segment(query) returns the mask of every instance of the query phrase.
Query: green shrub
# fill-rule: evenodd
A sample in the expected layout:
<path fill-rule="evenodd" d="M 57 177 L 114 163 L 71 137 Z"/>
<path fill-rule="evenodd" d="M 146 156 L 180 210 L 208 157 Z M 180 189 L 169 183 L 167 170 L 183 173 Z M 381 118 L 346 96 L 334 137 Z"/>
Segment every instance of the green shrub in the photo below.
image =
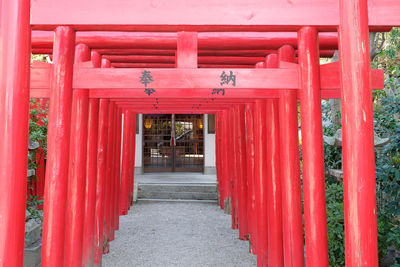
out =
<path fill-rule="evenodd" d="M 343 193 L 343 188 L 342 184 L 337 182 L 338 183 L 327 183 L 326 188 L 326 201 L 327 217 L 328 235 L 329 257 L 329 266 L 345 266 L 344 247 L 344 216 Z"/>

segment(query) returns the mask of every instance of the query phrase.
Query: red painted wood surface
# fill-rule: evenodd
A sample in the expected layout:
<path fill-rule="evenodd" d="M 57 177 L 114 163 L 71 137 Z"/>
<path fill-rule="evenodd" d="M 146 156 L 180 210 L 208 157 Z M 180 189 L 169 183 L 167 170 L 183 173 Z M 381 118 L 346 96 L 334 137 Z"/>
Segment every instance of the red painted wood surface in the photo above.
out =
<path fill-rule="evenodd" d="M 94 263 L 95 233 L 95 220 L 96 198 L 97 170 L 97 152 L 98 138 L 99 116 L 99 99 L 90 99 L 89 102 L 88 128 L 87 166 L 85 198 L 85 211 L 84 224 L 83 241 L 82 264 L 87 266 Z"/>
<path fill-rule="evenodd" d="M 239 235 L 240 240 L 248 240 L 248 220 L 247 199 L 248 189 L 247 180 L 248 178 L 247 173 L 246 150 L 245 127 L 245 115 L 244 104 L 240 105 L 236 105 L 234 114 L 235 118 L 235 124 L 234 129 L 236 133 L 235 137 L 236 157 L 237 178 L 238 206 Z"/>
<path fill-rule="evenodd" d="M 268 241 L 268 262 L 270 266 L 283 267 L 284 265 L 283 251 L 282 200 L 282 180 L 280 163 L 281 159 L 280 135 L 279 108 L 279 99 L 266 99 L 266 150 L 267 172 L 266 182 L 267 188 L 267 199 Z M 275 55 L 269 55 L 266 60 L 266 68 L 276 68 L 279 66 L 278 55 L 274 54 Z"/>
<path fill-rule="evenodd" d="M 217 50 L 217 48 L 206 50 L 200 50 L 199 48 L 198 55 L 201 56 L 232 56 L 255 57 L 264 57 L 272 53 L 277 53 L 277 49 L 260 49 L 256 49 L 250 50 L 250 48 L 246 47 L 246 49 L 234 50 Z M 175 50 L 171 49 L 138 49 L 120 48 L 122 49 L 114 48 L 105 48 L 103 49 L 96 49 L 96 51 L 103 55 L 148 55 L 152 56 L 156 55 L 169 56 L 175 56 Z M 320 51 L 320 57 L 332 57 L 335 51 L 335 50 L 322 47 Z M 51 48 L 33 48 L 31 53 L 38 54 L 45 54 L 52 53 Z M 247 45 L 254 45 L 249 41 Z M 329 34 L 327 33 L 320 33 L 323 34 Z"/>
<path fill-rule="evenodd" d="M 37 0 L 32 3 L 32 14 L 31 23 L 34 29 L 52 29 L 56 25 L 75 25 L 74 29 L 87 30 L 105 30 L 110 29 L 144 31 L 175 31 L 179 30 L 192 31 L 232 31 L 236 30 L 243 31 L 275 30 L 279 31 L 288 30 L 296 30 L 302 25 L 317 26 L 324 30 L 332 30 L 339 25 L 339 6 L 337 0 L 300 0 L 295 2 L 280 0 L 231 0 L 228 5 L 225 1 L 204 0 L 200 3 L 196 1 L 185 1 L 173 0 L 165 2 L 128 1 L 116 0 L 111 3 L 107 0 L 88 1 L 68 0 Z M 374 26 L 400 25 L 400 20 L 398 16 L 400 12 L 400 3 L 395 0 L 369 0 L 369 25 Z M 92 12 L 94 3 L 96 7 L 96 12 Z"/>
<path fill-rule="evenodd" d="M 105 205 L 104 210 L 105 208 L 104 215 L 105 227 L 104 231 L 105 235 L 103 238 L 107 244 L 111 239 L 111 234 L 112 230 L 111 223 L 111 198 L 112 190 L 111 192 L 112 180 L 112 175 L 113 153 L 112 153 L 114 145 L 113 141 L 114 139 L 113 131 L 115 103 L 111 102 L 109 105 L 108 114 L 108 130 L 107 153 L 106 151 L 107 157 L 107 161 L 105 189 Z"/>
<path fill-rule="evenodd" d="M 120 205 L 120 215 L 125 215 L 128 213 L 129 203 L 129 184 L 130 186 L 129 179 L 130 174 L 129 171 L 129 133 L 132 129 L 130 123 L 131 112 L 127 109 L 125 109 L 123 114 L 124 116 L 123 123 L 123 135 L 122 170 L 121 184 Z"/>
<path fill-rule="evenodd" d="M 105 193 L 107 164 L 106 160 L 107 158 L 108 136 L 108 119 L 109 99 L 100 99 L 99 104 L 99 125 L 98 134 L 97 157 L 97 178 L 96 191 L 95 232 L 94 264 L 100 264 L 103 250 L 103 241 L 105 210 Z"/>
<path fill-rule="evenodd" d="M 222 173 L 222 160 L 221 156 L 222 150 L 221 152 L 222 147 L 221 124 L 221 112 L 217 112 L 215 115 L 215 127 L 214 125 L 215 133 L 215 163 L 216 167 L 217 185 L 217 191 L 219 195 L 219 203 L 218 203 L 222 210 L 223 208 L 224 210 L 223 195 L 225 194 L 223 186 Z"/>
<path fill-rule="evenodd" d="M 303 189 L 306 256 L 308 266 L 329 266 L 328 255 L 327 222 L 326 217 L 325 182 L 322 117 L 320 90 L 320 78 L 318 48 L 318 35 L 316 29 L 311 27 L 305 27 L 299 30 L 299 60 L 301 84 L 300 97 L 303 167 Z"/>
<path fill-rule="evenodd" d="M 95 233 L 95 220 L 96 198 L 97 170 L 97 151 L 98 139 L 99 117 L 99 99 L 90 99 L 89 102 L 88 127 L 87 154 L 86 184 L 85 197 L 85 209 L 84 226 L 83 241 L 82 264 L 85 266 L 94 265 Z M 91 51 L 91 61 L 95 67 L 101 67 L 101 57 L 99 53 L 95 51 Z"/>
<path fill-rule="evenodd" d="M 246 161 L 247 182 L 248 190 L 247 197 L 248 195 L 247 201 L 249 237 L 249 251 L 254 254 L 256 253 L 257 239 L 257 229 L 255 195 L 256 189 L 255 191 L 254 168 L 255 164 L 254 159 L 254 111 L 254 103 L 247 103 L 245 106 L 246 133 L 245 137 L 246 139 Z"/>
<path fill-rule="evenodd" d="M 116 205 L 115 207 L 116 196 L 115 192 L 116 186 L 116 180 L 117 178 L 115 174 L 116 173 L 115 169 L 117 168 L 117 157 L 120 155 L 117 155 L 117 141 L 118 137 L 117 135 L 118 113 L 118 106 L 114 105 L 113 117 L 111 129 L 112 131 L 112 144 L 111 157 L 110 184 L 111 182 L 110 189 L 110 200 L 109 209 L 110 217 L 109 215 L 110 230 L 109 241 L 113 241 L 115 238 L 116 225 L 115 224 L 115 213 Z"/>
<path fill-rule="evenodd" d="M 291 32 L 209 32 L 201 33 L 198 33 L 198 46 L 199 50 L 216 50 L 215 53 L 224 53 L 224 50 L 233 50 L 238 49 L 242 50 L 267 49 L 277 49 L 284 44 L 291 45 L 296 48 L 297 46 L 297 32 Z M 164 49 L 177 50 L 177 45 L 178 33 L 174 32 L 170 33 L 132 32 L 77 32 L 76 39 L 78 43 L 83 43 L 87 45 L 92 49 L 127 49 L 131 52 L 137 51 L 137 49 Z M 51 49 L 53 41 L 53 33 L 48 31 L 32 31 L 32 49 L 44 48 Z M 338 46 L 338 36 L 336 32 L 329 32 L 325 33 L 320 33 L 320 46 L 321 50 L 327 49 L 332 50 L 336 50 Z M 149 55 L 156 55 L 154 52 Z M 174 55 L 174 51 L 169 55 Z M 200 56 L 205 55 L 200 52 Z"/>
<path fill-rule="evenodd" d="M 283 239 L 284 249 L 284 261 L 286 266 L 304 266 L 304 250 L 303 231 L 302 216 L 301 193 L 299 155 L 298 120 L 297 97 L 296 91 L 290 90 L 285 90 L 281 92 L 281 97 L 279 101 L 279 110 L 281 158 L 282 194 Z M 283 46 L 279 51 L 279 60 L 284 61 L 293 62 L 294 56 L 294 51 L 292 47 L 288 46 Z"/>
<path fill-rule="evenodd" d="M 2 1 L 0 11 L 0 91 L 0 189 L 1 193 L 0 202 L 0 266 L 23 266 L 26 197 L 27 193 L 27 177 L 28 159 L 27 154 L 28 146 L 29 97 L 30 29 L 29 25 L 30 5 L 30 0 L 18 0 L 14 1 Z"/>
<path fill-rule="evenodd" d="M 232 229 L 238 229 L 238 184 L 237 186 L 238 180 L 238 164 L 236 154 L 237 156 L 237 145 L 235 141 L 237 137 L 237 133 L 235 130 L 235 126 L 236 124 L 234 112 L 235 112 L 233 107 L 228 109 L 228 116 L 227 114 L 228 119 L 227 123 L 228 127 L 227 126 L 228 134 L 227 136 L 228 140 L 228 147 L 227 145 L 228 153 L 229 167 L 228 186 L 230 187 L 231 207 L 231 217 Z"/>
<path fill-rule="evenodd" d="M 120 205 L 121 184 L 121 160 L 122 150 L 121 146 L 122 142 L 122 109 L 118 109 L 117 122 L 117 141 L 116 162 L 116 174 L 115 202 L 115 208 L 114 212 L 115 220 L 115 230 L 119 230 L 119 213 L 120 208 L 119 203 Z"/>
<path fill-rule="evenodd" d="M 268 236 L 267 213 L 267 202 L 266 181 L 267 173 L 266 150 L 266 123 L 265 100 L 257 100 L 254 107 L 254 136 L 255 164 L 254 168 L 255 194 L 255 201 L 257 225 L 257 244 L 256 248 L 257 256 L 257 262 L 258 266 L 265 266 L 268 261 Z M 264 67 L 262 64 L 260 67 Z"/>
<path fill-rule="evenodd" d="M 64 262 L 65 266 L 77 266 L 82 264 L 83 233 L 85 212 L 85 198 L 87 155 L 88 129 L 88 117 L 89 107 L 88 90 L 74 90 L 73 94 L 71 114 L 71 130 L 69 168 L 68 181 L 67 200 L 65 224 L 65 249 Z M 83 44 L 77 44 L 75 50 L 75 63 L 83 62 L 90 60 L 90 51 L 89 47 Z"/>
<path fill-rule="evenodd" d="M 124 69 L 115 68 L 111 69 L 81 68 L 74 68 L 74 81 L 73 85 L 75 89 L 103 89 L 114 88 L 118 89 L 135 88 L 144 88 L 144 85 L 139 81 L 143 71 L 150 71 L 154 81 L 147 86 L 156 89 L 210 88 L 243 89 L 251 88 L 258 89 L 300 89 L 298 68 L 272 69 L 236 69 L 232 70 L 226 69 Z M 339 64 L 337 63 L 326 64 L 321 66 L 321 86 L 322 90 L 331 89 L 340 89 Z M 31 88 L 36 89 L 45 89 L 49 88 L 49 82 L 50 68 L 35 68 L 31 70 Z M 372 85 L 373 89 L 380 89 L 384 87 L 384 79 L 383 70 L 372 70 Z M 231 70 L 236 76 L 236 84 L 234 87 L 232 83 L 221 85 L 221 80 L 220 76 L 224 70 L 228 75 Z"/>
<path fill-rule="evenodd" d="M 228 160 L 228 128 L 227 124 L 228 116 L 228 112 L 227 110 L 223 110 L 220 114 L 221 122 L 221 140 L 222 138 L 221 146 L 222 154 L 221 152 L 222 168 L 222 183 L 224 195 L 223 193 L 222 197 L 222 201 L 227 205 L 226 201 L 230 198 L 231 193 L 230 184 L 230 176 L 229 178 L 230 172 Z"/>
<path fill-rule="evenodd" d="M 55 32 L 55 37 L 53 62 L 54 66 L 52 74 L 52 78 L 49 115 L 48 134 L 46 177 L 43 225 L 42 250 L 42 260 L 41 265 L 45 267 L 55 266 L 62 266 L 64 258 L 64 246 L 65 224 L 65 216 L 68 180 L 68 173 L 70 141 L 70 130 L 72 98 L 72 88 L 75 36 L 74 31 L 68 27 L 58 27 Z"/>
<path fill-rule="evenodd" d="M 368 8 L 366 0 L 339 0 L 341 8 L 341 24 L 339 31 L 341 36 L 340 45 L 340 53 L 342 77 L 342 112 L 343 144 L 342 148 L 343 162 L 343 185 L 345 229 L 345 258 L 346 266 L 378 266 L 378 253 L 376 212 L 374 134 L 373 115 L 373 106 L 370 81 L 371 80 L 369 43 L 368 22 L 371 18 L 368 17 Z"/>
<path fill-rule="evenodd" d="M 136 144 L 136 130 L 133 130 L 133 129 L 136 124 L 136 113 L 133 113 L 131 117 L 130 125 L 132 125 L 132 129 L 129 133 L 130 133 L 130 138 L 129 136 L 130 143 L 129 147 L 130 151 L 129 150 L 130 158 L 130 170 L 129 168 L 130 174 L 130 180 L 129 189 L 130 195 L 129 193 L 130 206 L 134 205 L 133 204 L 134 192 L 134 184 L 135 168 L 135 164 Z"/>

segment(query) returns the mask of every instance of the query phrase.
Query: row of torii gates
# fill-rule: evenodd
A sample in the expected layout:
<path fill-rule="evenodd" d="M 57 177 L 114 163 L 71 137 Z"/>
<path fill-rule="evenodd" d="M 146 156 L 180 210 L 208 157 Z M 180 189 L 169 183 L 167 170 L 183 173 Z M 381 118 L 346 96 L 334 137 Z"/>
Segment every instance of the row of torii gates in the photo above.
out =
<path fill-rule="evenodd" d="M 132 199 L 135 134 L 135 113 L 216 113 L 216 161 L 221 208 L 228 198 L 231 204 L 232 228 L 239 228 L 239 238 L 250 240 L 252 252 L 257 254 L 259 266 L 303 266 L 305 254 L 307 266 L 328 266 L 328 252 L 324 181 L 324 165 L 321 114 L 321 98 L 342 98 L 343 153 L 346 266 L 378 266 L 373 128 L 372 89 L 383 89 L 383 70 L 370 70 L 368 31 L 387 31 L 389 26 L 400 25 L 400 2 L 393 0 L 345 0 L 253 1 L 235 0 L 228 3 L 208 0 L 201 3 L 173 0 L 167 3 L 117 0 L 113 1 L 37 0 L 31 4 L 29 0 L 2 0 L 0 7 L 0 172 L 0 266 L 23 266 L 29 98 L 50 98 L 44 213 L 42 266 L 89 266 L 100 263 L 103 250 L 103 240 L 113 240 L 119 217 L 127 213 Z M 299 158 L 298 117 L 298 102 L 300 103 L 303 159 L 302 174 L 305 244 L 303 238 L 303 220 Z M 30 52 L 52 55 L 52 63 L 30 63 Z M 340 62 L 319 66 L 319 56 L 330 57 L 337 48 L 340 54 Z"/>

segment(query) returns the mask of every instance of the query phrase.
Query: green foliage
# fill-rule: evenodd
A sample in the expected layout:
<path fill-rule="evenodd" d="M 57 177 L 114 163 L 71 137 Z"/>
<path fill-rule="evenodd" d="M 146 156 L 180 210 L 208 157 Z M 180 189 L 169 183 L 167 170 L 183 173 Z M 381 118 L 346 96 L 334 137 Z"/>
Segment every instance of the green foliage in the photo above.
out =
<path fill-rule="evenodd" d="M 344 216 L 343 193 L 343 188 L 341 183 L 336 182 L 332 182 L 327 184 L 326 189 L 326 201 L 328 232 L 329 258 L 329 266 L 345 266 L 344 247 Z"/>
<path fill-rule="evenodd" d="M 400 125 L 396 115 L 400 115 L 400 96 L 394 97 L 383 94 L 380 98 L 382 105 L 375 113 L 376 125 L 376 131 L 382 135 L 390 137 L 390 143 L 381 149 L 376 149 L 376 169 L 377 191 L 377 203 L 379 254 L 381 259 L 385 255 L 389 246 L 394 246 L 400 250 L 400 231 L 399 227 L 400 221 Z"/>
<path fill-rule="evenodd" d="M 47 116 L 48 112 L 48 106 L 42 106 L 40 102 L 35 99 L 31 99 L 30 105 L 30 109 L 29 132 L 29 136 L 32 141 L 39 142 L 40 146 L 45 152 L 45 156 L 46 158 L 47 144 L 47 134 L 48 120 Z"/>
<path fill-rule="evenodd" d="M 31 213 L 31 217 L 39 222 L 42 222 L 43 220 L 43 215 L 41 211 L 38 208 L 39 205 L 43 205 L 43 200 L 38 198 L 37 196 L 32 196 L 28 199 L 27 200 L 27 210 Z"/>
<path fill-rule="evenodd" d="M 378 235 L 379 256 L 381 260 L 386 255 L 388 247 L 393 246 L 400 251 L 400 121 L 400 28 L 394 28 L 391 32 L 386 34 L 387 44 L 385 48 L 380 54 L 375 61 L 376 65 L 385 68 L 386 77 L 385 82 L 385 90 L 378 92 L 374 92 L 374 109 L 375 131 L 381 136 L 390 138 L 390 143 L 384 147 L 376 150 L 376 165 L 377 199 Z"/>
<path fill-rule="evenodd" d="M 47 117 L 48 111 L 48 106 L 42 106 L 39 101 L 35 99 L 31 99 L 30 104 L 29 134 L 30 141 L 38 142 L 43 150 L 46 158 L 47 146 L 47 131 L 48 121 Z M 42 222 L 42 212 L 38 208 L 39 205 L 42 205 L 43 201 L 36 196 L 29 195 L 27 199 L 27 209 L 31 214 L 32 218 Z M 28 169 L 37 169 L 36 155 L 36 151 L 30 151 L 29 154 Z M 35 177 L 31 177 L 28 183 L 28 189 L 32 189 L 32 182 L 34 182 Z"/>

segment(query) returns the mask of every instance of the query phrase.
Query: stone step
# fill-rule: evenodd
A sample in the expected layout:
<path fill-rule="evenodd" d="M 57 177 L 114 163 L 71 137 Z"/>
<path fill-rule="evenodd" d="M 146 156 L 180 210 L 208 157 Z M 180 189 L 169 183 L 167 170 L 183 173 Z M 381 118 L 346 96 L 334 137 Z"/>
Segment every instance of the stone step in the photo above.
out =
<path fill-rule="evenodd" d="M 25 222 L 25 247 L 28 247 L 35 243 L 39 240 L 41 240 L 41 225 L 34 220 L 35 219 L 31 219 Z"/>
<path fill-rule="evenodd" d="M 41 260 L 41 251 L 42 245 L 41 240 L 38 241 L 32 244 L 28 247 L 25 247 L 24 252 L 24 267 L 36 267 L 40 266 Z"/>
<path fill-rule="evenodd" d="M 195 183 L 197 184 L 187 183 L 171 183 L 166 184 L 150 183 L 139 183 L 138 186 L 138 190 L 141 191 L 160 191 L 181 192 L 210 192 L 212 193 L 217 192 L 217 188 L 216 184 L 211 183 L 203 184 L 205 183 L 201 184 Z"/>
<path fill-rule="evenodd" d="M 157 199 L 143 198 L 138 200 L 140 202 L 179 202 L 196 203 L 218 203 L 218 200 L 206 200 L 188 199 Z"/>
<path fill-rule="evenodd" d="M 178 184 L 152 184 L 138 184 L 138 199 L 155 199 L 178 200 L 217 200 L 217 189 L 216 184 L 190 184 L 186 183 Z"/>
<path fill-rule="evenodd" d="M 192 192 L 177 192 L 155 191 L 148 191 L 140 192 L 139 190 L 138 195 L 138 199 L 148 199 L 146 198 L 155 199 L 183 199 L 204 200 L 217 200 L 217 194 L 215 193 Z"/>

